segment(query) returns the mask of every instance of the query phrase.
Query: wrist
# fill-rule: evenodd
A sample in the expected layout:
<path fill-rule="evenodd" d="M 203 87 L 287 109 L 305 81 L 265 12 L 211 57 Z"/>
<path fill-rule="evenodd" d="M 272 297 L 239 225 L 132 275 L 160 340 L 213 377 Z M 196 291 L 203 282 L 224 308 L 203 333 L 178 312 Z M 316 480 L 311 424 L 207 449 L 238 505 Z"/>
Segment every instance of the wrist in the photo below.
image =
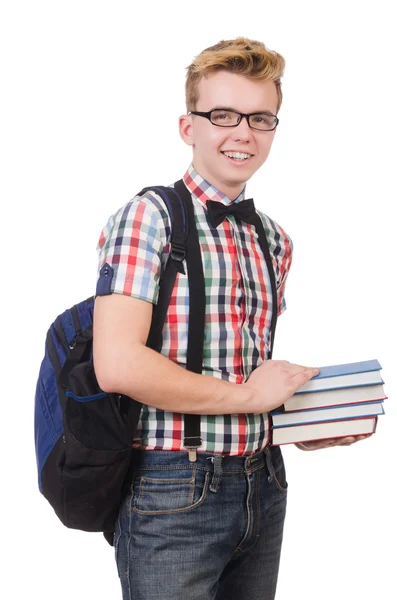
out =
<path fill-rule="evenodd" d="M 240 392 L 242 401 L 244 405 L 244 413 L 259 414 L 263 413 L 267 411 L 264 400 L 259 391 L 250 385 L 246 382 L 238 386 L 241 388 Z"/>

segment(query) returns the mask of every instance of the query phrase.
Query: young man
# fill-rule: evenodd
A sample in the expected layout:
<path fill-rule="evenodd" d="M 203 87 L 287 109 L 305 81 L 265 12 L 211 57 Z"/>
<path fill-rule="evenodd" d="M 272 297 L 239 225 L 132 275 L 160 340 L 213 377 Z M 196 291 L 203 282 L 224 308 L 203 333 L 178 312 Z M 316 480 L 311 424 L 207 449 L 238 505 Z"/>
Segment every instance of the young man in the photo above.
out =
<path fill-rule="evenodd" d="M 169 255 L 170 221 L 164 201 L 152 192 L 133 199 L 112 216 L 101 234 L 99 245 L 99 268 L 106 262 L 114 268 L 110 295 L 96 297 L 94 320 L 94 365 L 101 389 L 133 397 L 144 404 L 134 445 L 135 458 L 131 485 L 123 501 L 113 541 L 124 600 L 231 600 L 274 599 L 276 587 L 286 505 L 287 485 L 281 449 L 269 446 L 269 411 L 279 406 L 319 370 L 283 361 L 268 360 L 272 300 L 270 279 L 255 227 L 232 214 L 215 223 L 207 202 L 221 203 L 226 206 L 245 202 L 245 184 L 266 160 L 275 136 L 282 97 L 280 81 L 284 68 L 284 58 L 258 42 L 239 37 L 204 50 L 188 68 L 186 87 L 187 114 L 179 118 L 180 136 L 193 149 L 193 161 L 182 179 L 192 197 L 204 269 L 207 302 L 202 375 L 186 370 L 188 319 L 188 299 L 187 274 L 178 274 L 164 328 L 161 354 L 145 347 L 151 321 L 153 304 L 157 302 L 159 277 Z M 265 214 L 259 213 L 267 234 L 277 286 L 277 315 L 285 309 L 284 291 L 292 256 L 292 243 L 285 231 Z M 183 446 L 183 414 L 200 414 L 202 444 L 193 459 Z M 307 444 L 304 449 L 352 443 L 354 438 Z"/>

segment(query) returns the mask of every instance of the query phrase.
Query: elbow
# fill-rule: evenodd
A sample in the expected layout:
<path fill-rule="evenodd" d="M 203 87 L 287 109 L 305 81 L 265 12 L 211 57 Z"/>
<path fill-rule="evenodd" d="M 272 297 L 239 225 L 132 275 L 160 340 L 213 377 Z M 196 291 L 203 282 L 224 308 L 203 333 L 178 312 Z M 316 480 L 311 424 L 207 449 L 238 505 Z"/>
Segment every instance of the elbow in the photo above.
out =
<path fill-rule="evenodd" d="M 110 369 L 103 365 L 99 366 L 94 359 L 94 370 L 95 374 L 99 387 L 103 392 L 110 393 L 122 393 L 119 388 L 117 375 Z"/>
<path fill-rule="evenodd" d="M 94 338 L 93 353 L 93 365 L 95 374 L 99 387 L 103 392 L 110 393 L 122 393 L 119 388 L 119 384 L 121 379 L 120 374 L 120 370 L 122 366 L 119 361 L 115 360 L 115 357 L 111 354 L 101 351 L 98 345 L 95 344 L 95 340 Z"/>
<path fill-rule="evenodd" d="M 93 361 L 94 369 L 98 384 L 101 390 L 107 393 L 128 394 L 134 386 L 133 384 L 139 379 L 139 373 L 143 366 L 140 357 L 142 348 L 138 345 L 128 348 L 129 352 L 114 350 L 110 355 L 109 353 L 95 352 L 95 345 L 94 343 Z"/>

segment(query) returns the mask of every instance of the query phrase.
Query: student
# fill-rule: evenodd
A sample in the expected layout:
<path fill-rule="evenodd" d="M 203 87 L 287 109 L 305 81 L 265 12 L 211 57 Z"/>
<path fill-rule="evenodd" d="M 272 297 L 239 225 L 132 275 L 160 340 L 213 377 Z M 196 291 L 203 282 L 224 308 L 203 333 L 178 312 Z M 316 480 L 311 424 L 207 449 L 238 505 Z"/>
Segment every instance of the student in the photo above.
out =
<path fill-rule="evenodd" d="M 239 37 L 204 50 L 188 68 L 186 87 L 187 114 L 179 118 L 179 131 L 184 142 L 193 148 L 193 161 L 182 178 L 192 196 L 203 261 L 207 301 L 202 375 L 186 370 L 188 311 L 187 275 L 178 274 L 165 324 L 161 354 L 146 347 L 153 306 L 157 301 L 159 275 L 169 255 L 170 221 L 164 201 L 152 192 L 134 198 L 110 218 L 99 239 L 99 268 L 106 262 L 114 268 L 110 294 L 96 297 L 94 319 L 94 364 L 99 384 L 103 390 L 124 394 L 144 403 L 135 440 L 132 481 L 122 503 L 113 541 L 124 600 L 232 600 L 273 599 L 275 595 L 287 497 L 287 484 L 281 449 L 269 446 L 269 411 L 279 406 L 319 370 L 279 360 L 268 360 L 272 288 L 254 225 L 230 215 L 215 225 L 206 204 L 210 201 L 226 204 L 245 202 L 245 184 L 267 159 L 276 132 L 282 96 L 280 81 L 284 68 L 284 58 L 259 42 Z M 276 279 L 278 316 L 285 310 L 285 287 L 292 256 L 292 242 L 286 232 L 268 216 L 259 212 L 267 234 Z M 202 445 L 193 458 L 183 446 L 183 414 L 200 414 Z M 304 449 L 349 444 L 365 436 L 298 445 Z"/>

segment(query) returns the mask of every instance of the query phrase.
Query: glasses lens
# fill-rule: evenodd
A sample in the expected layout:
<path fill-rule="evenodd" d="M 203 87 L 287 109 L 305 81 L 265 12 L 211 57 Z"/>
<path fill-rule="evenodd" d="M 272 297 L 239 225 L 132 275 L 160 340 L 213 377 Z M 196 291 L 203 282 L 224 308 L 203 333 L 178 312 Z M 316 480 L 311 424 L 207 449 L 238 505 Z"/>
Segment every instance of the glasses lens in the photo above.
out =
<path fill-rule="evenodd" d="M 250 127 L 261 130 L 271 130 L 275 128 L 277 121 L 277 117 L 270 115 L 266 113 L 258 113 L 250 116 L 249 119 Z"/>
<path fill-rule="evenodd" d="M 228 127 L 226 126 L 234 126 L 238 124 L 239 119 L 240 115 L 232 111 L 218 109 L 211 112 L 211 122 L 216 125 Z"/>

